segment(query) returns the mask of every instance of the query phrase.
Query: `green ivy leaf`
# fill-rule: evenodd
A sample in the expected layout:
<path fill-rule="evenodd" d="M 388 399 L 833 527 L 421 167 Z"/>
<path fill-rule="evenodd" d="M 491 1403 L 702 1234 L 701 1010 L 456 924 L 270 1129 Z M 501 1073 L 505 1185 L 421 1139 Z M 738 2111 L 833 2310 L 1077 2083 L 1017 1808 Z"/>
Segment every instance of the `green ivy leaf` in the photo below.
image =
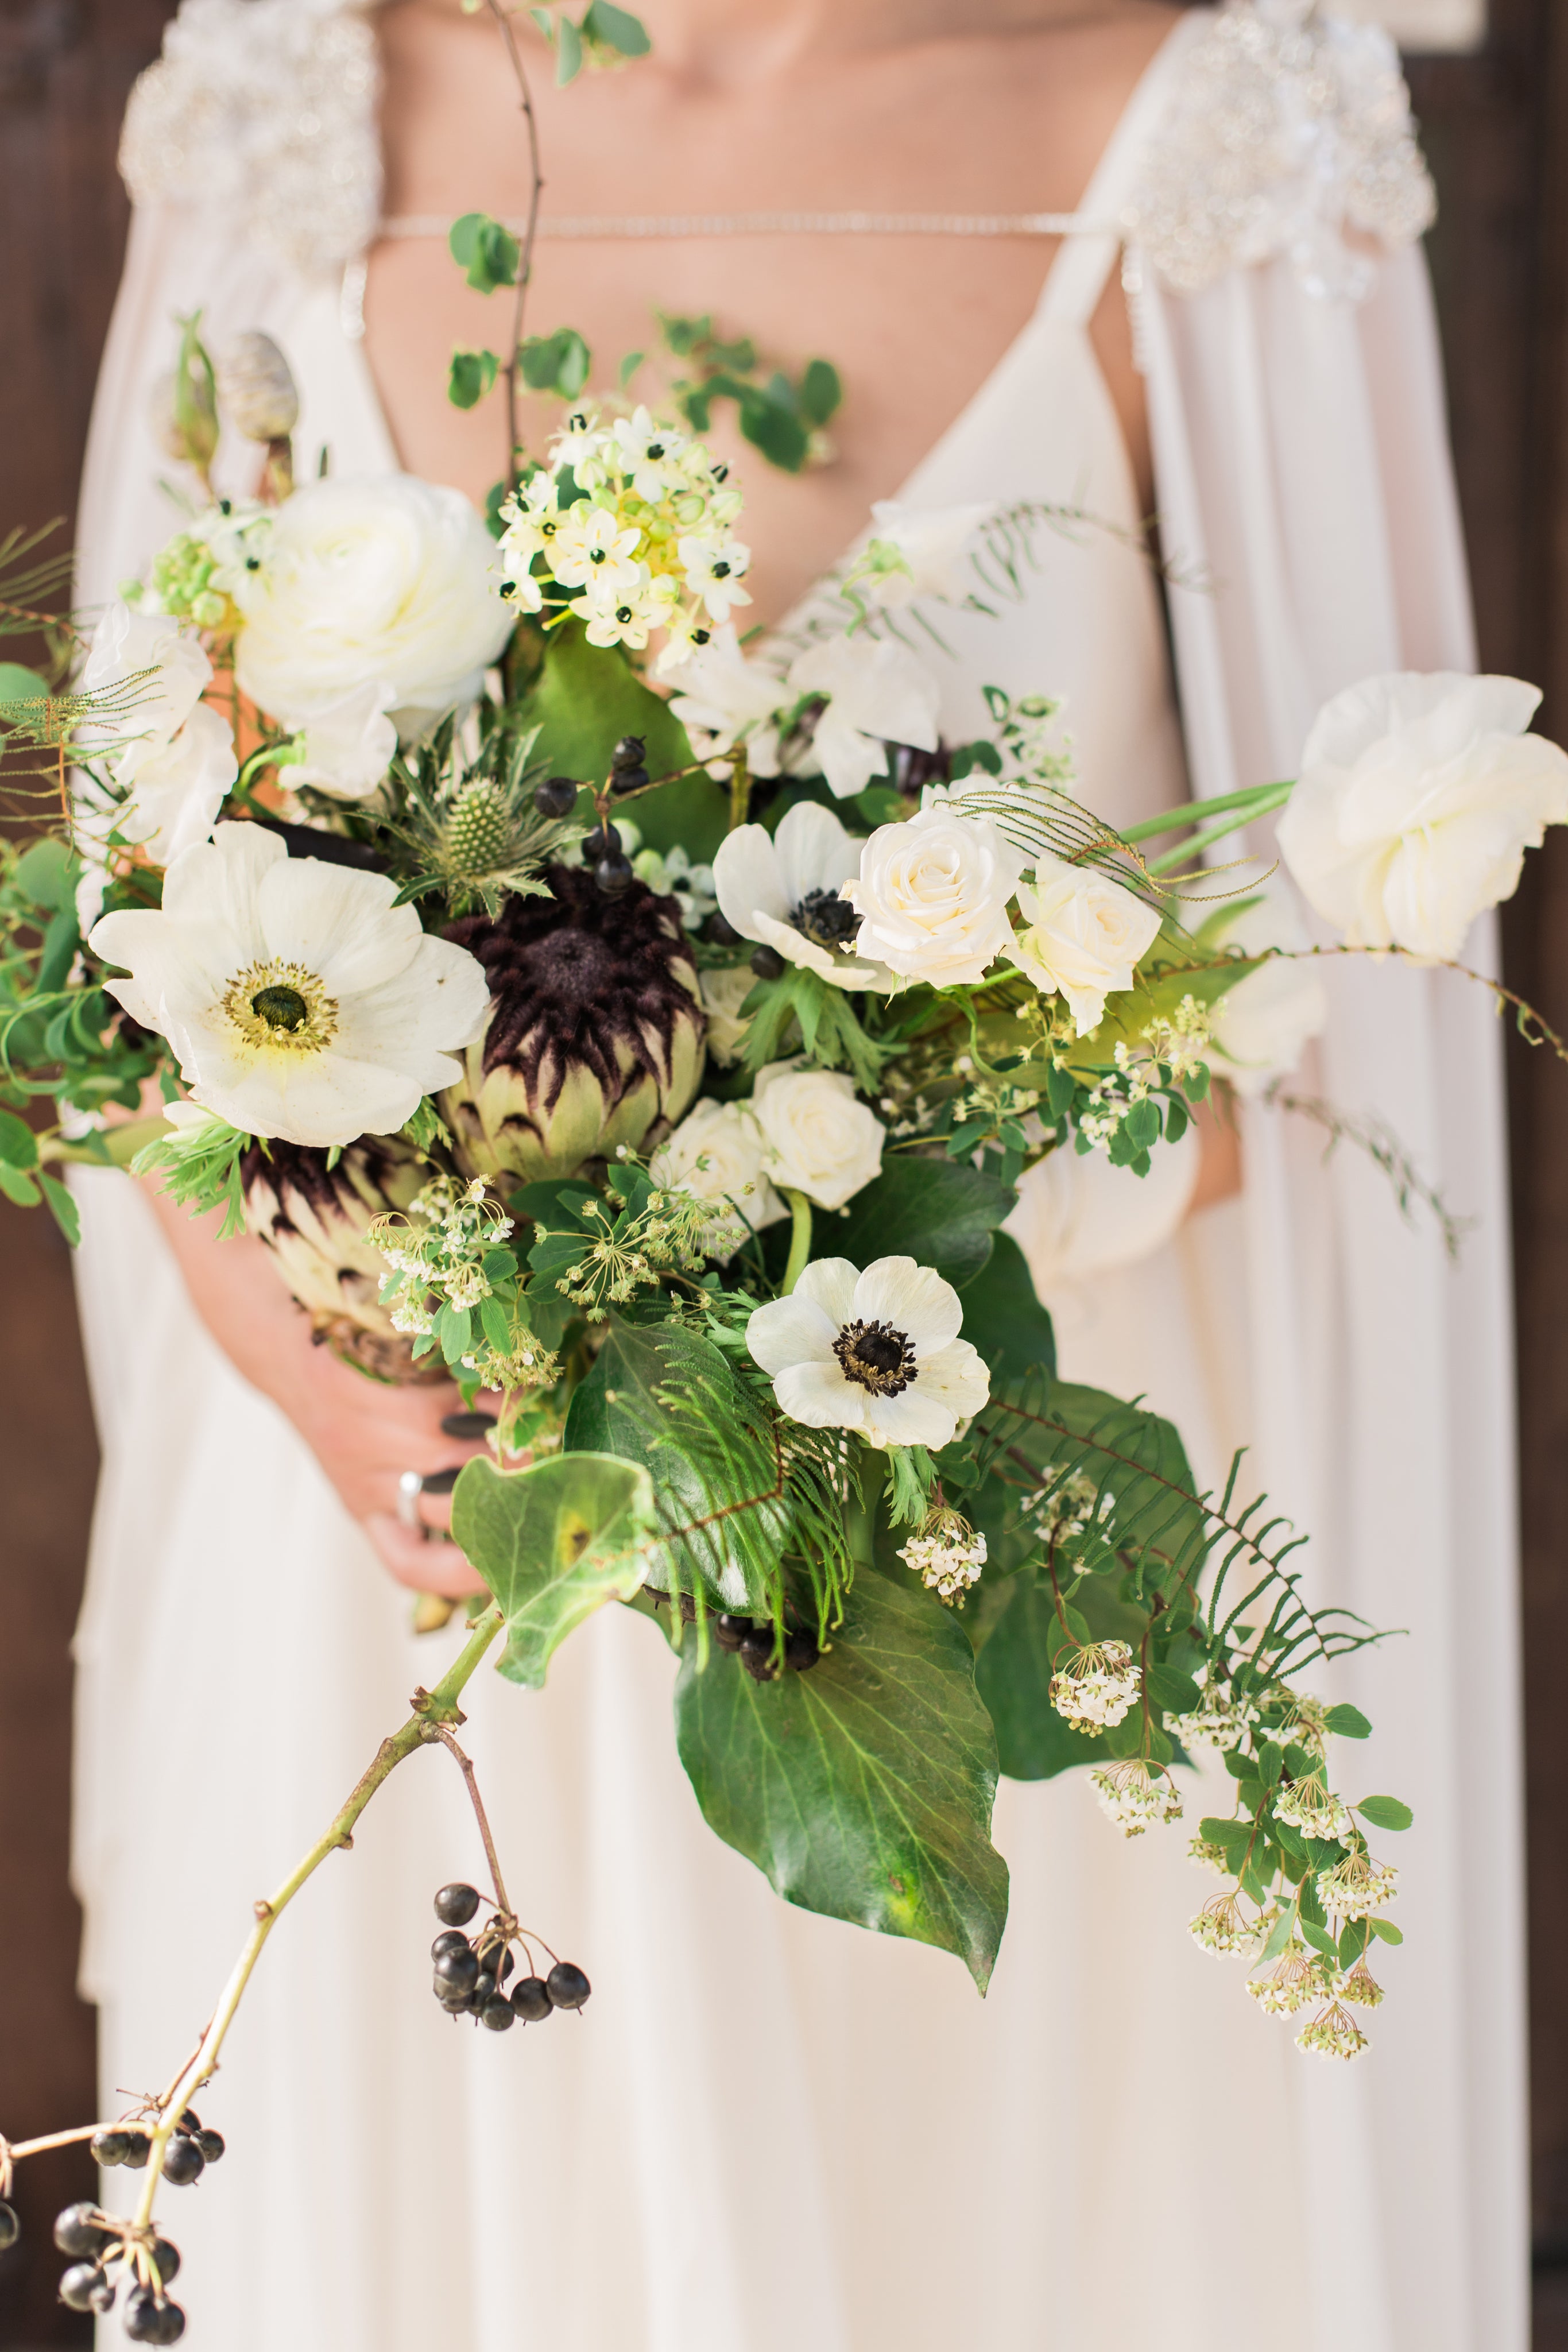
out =
<path fill-rule="evenodd" d="M 1375 1827 L 1389 1832 L 1402 1832 L 1411 1827 L 1414 1818 L 1411 1809 L 1400 1801 L 1387 1795 L 1374 1795 L 1358 1802 L 1353 1809 Z"/>
<path fill-rule="evenodd" d="M 526 1470 L 503 1471 L 484 1456 L 466 1465 L 453 1493 L 453 1534 L 506 1614 L 507 1641 L 497 1671 L 528 1688 L 542 1687 L 553 1653 L 574 1630 L 608 1600 L 629 1600 L 643 1582 L 654 1523 L 653 1487 L 647 1470 L 623 1460 L 586 1452 L 549 1455 Z"/>
<path fill-rule="evenodd" d="M 699 1670 L 693 1647 L 685 1655 L 674 1697 L 678 1749 L 710 1828 L 762 1869 L 782 1897 L 812 1911 L 950 1950 L 964 1959 L 982 1992 L 988 1984 L 1007 1916 L 1008 1869 L 988 1839 L 998 1767 L 995 1734 L 975 1688 L 970 1648 L 951 1614 L 932 1599 L 863 1570 L 846 1601 L 844 1620 L 817 1667 L 758 1685 L 733 1657 L 716 1649 Z"/>
<path fill-rule="evenodd" d="M 847 1219 L 818 1219 L 814 1232 L 813 1255 L 846 1257 L 862 1268 L 884 1255 L 909 1255 L 959 1288 L 982 1273 L 992 1255 L 993 1235 L 1017 1202 L 1016 1192 L 983 1172 L 945 1160 L 900 1156 L 884 1160 L 882 1175 L 852 1200 Z"/>
<path fill-rule="evenodd" d="M 549 772 L 598 782 L 608 775 L 614 743 L 626 733 L 643 738 L 648 772 L 656 777 L 691 764 L 689 740 L 664 699 L 643 685 L 620 649 L 590 646 L 581 625 L 574 620 L 551 628 L 539 676 L 523 705 L 518 724 L 540 728 L 533 756 Z M 646 846 L 665 850 L 683 844 L 694 860 L 711 859 L 727 831 L 727 796 L 709 777 L 699 773 L 638 797 L 630 809 Z"/>
<path fill-rule="evenodd" d="M 963 1286 L 963 1336 L 984 1356 L 995 1388 L 1040 1366 L 1049 1374 L 1055 1371 L 1054 1338 L 1050 1316 L 1036 1296 L 1032 1276 L 1021 1250 L 1009 1234 L 998 1231 L 992 1235 L 992 1252 L 982 1268 Z"/>

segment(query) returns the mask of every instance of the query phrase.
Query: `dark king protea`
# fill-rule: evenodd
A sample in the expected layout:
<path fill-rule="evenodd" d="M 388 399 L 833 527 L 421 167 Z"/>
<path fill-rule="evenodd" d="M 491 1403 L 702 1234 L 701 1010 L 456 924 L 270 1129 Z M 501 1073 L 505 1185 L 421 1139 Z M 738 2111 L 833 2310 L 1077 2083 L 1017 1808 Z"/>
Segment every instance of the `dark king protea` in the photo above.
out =
<path fill-rule="evenodd" d="M 293 1297 L 310 1317 L 316 1339 L 343 1360 L 383 1380 L 403 1382 L 445 1377 L 439 1353 L 433 1367 L 415 1368 L 408 1339 L 396 1330 L 378 1295 L 387 1261 L 364 1238 L 374 1217 L 406 1207 L 431 1172 L 409 1148 L 392 1139 L 367 1138 L 346 1150 L 329 1170 L 327 1152 L 277 1140 L 252 1146 L 242 1163 L 247 1224 L 271 1252 Z"/>
<path fill-rule="evenodd" d="M 471 950 L 486 971 L 494 1005 L 486 1032 L 467 1051 L 465 1080 L 442 1097 L 442 1107 L 465 1169 L 475 1174 L 507 1173 L 530 1180 L 571 1174 L 591 1158 L 640 1147 L 657 1120 L 675 1121 L 695 1094 L 703 1067 L 705 1023 L 695 974 L 674 902 L 636 883 L 612 898 L 584 870 L 553 866 L 548 897 L 508 896 L 497 919 L 472 916 L 451 925 L 445 936 Z"/>

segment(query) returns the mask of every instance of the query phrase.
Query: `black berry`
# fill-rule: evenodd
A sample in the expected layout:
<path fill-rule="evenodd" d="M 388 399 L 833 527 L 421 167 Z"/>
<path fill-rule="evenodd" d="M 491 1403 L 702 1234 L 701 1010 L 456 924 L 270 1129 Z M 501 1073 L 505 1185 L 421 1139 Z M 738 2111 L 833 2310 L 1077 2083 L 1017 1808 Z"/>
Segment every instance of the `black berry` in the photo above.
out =
<path fill-rule="evenodd" d="M 134 2129 L 126 2134 L 129 2144 L 127 2151 L 119 2161 L 128 2168 L 143 2168 L 148 2162 L 152 2146 L 151 2136 L 144 2131 Z"/>
<path fill-rule="evenodd" d="M 545 817 L 559 820 L 569 816 L 574 808 L 580 787 L 577 780 L 564 776 L 553 776 L 535 787 L 534 801 L 537 811 Z"/>
<path fill-rule="evenodd" d="M 739 1650 L 744 1637 L 750 1629 L 749 1621 L 742 1617 L 726 1613 L 716 1616 L 714 1624 L 714 1636 L 719 1646 L 727 1652 L 733 1653 Z"/>
<path fill-rule="evenodd" d="M 593 878 L 600 891 L 606 897 L 618 897 L 624 894 L 635 878 L 632 864 L 623 856 L 618 854 L 600 858 L 593 867 Z"/>
<path fill-rule="evenodd" d="M 514 1971 L 515 1962 L 511 1950 L 502 1948 L 498 1957 L 493 1952 L 488 1956 L 487 1964 L 496 1974 L 498 1983 L 505 1984 Z"/>
<path fill-rule="evenodd" d="M 60 2252 L 78 2260 L 97 2257 L 111 2242 L 111 2235 L 100 2226 L 98 2218 L 99 2209 L 89 2202 L 79 2202 L 66 2209 L 57 2216 L 54 2225 L 54 2242 Z"/>
<path fill-rule="evenodd" d="M 434 1977 L 438 1988 L 449 1988 L 453 1994 L 466 1998 L 474 1990 L 480 1972 L 478 1958 L 470 1948 L 444 1954 L 434 1964 Z"/>
<path fill-rule="evenodd" d="M 531 1975 L 518 1980 L 511 1994 L 511 2005 L 516 2014 L 526 2021 L 539 2021 L 550 2015 L 553 2004 L 545 1980 Z"/>
<path fill-rule="evenodd" d="M 470 1949 L 468 1938 L 458 1929 L 445 1929 L 434 1940 L 430 1950 L 433 1961 L 438 1960 L 446 1953 Z"/>
<path fill-rule="evenodd" d="M 620 856 L 622 845 L 619 831 L 613 824 L 603 824 L 591 831 L 582 839 L 582 853 L 585 863 L 591 864 L 601 859 Z"/>
<path fill-rule="evenodd" d="M 762 980 L 774 980 L 779 978 L 786 970 L 784 959 L 772 948 L 764 943 L 755 948 L 749 960 L 752 971 Z"/>
<path fill-rule="evenodd" d="M 810 1671 L 819 1661 L 821 1653 L 815 1637 L 805 1628 L 795 1628 L 787 1633 L 785 1645 L 785 1661 L 788 1667 L 800 1672 Z"/>
<path fill-rule="evenodd" d="M 580 2009 L 591 1995 L 591 1984 L 584 1972 L 573 1963 L 559 1961 L 551 1969 L 546 1980 L 546 1990 L 552 2006 L 562 2009 Z"/>
<path fill-rule="evenodd" d="M 83 2312 L 100 2307 L 96 2299 L 100 2289 L 107 2286 L 112 2302 L 113 2290 L 99 2266 L 91 2263 L 80 2263 L 68 2267 L 59 2281 L 58 2294 L 60 2302 L 72 2310 Z"/>
<path fill-rule="evenodd" d="M 91 2143 L 92 2153 L 99 2165 L 107 2168 L 120 2166 L 125 2162 L 131 2151 L 134 2134 L 119 2127 L 103 2127 L 94 2134 Z"/>
<path fill-rule="evenodd" d="M 162 2176 L 173 2185 L 181 2186 L 192 2184 L 204 2169 L 206 2160 L 199 2141 L 193 2136 L 181 2136 L 172 2139 L 165 2151 L 162 2165 Z"/>
<path fill-rule="evenodd" d="M 650 782 L 649 773 L 645 767 L 639 766 L 632 769 L 616 771 L 611 780 L 612 791 L 618 795 L 623 795 L 639 790 Z"/>
<path fill-rule="evenodd" d="M 462 1927 L 473 1918 L 479 1907 L 480 1898 L 476 1890 L 468 1884 L 455 1883 L 441 1889 L 434 1899 L 435 1913 L 444 1927 Z"/>
<path fill-rule="evenodd" d="M 148 2251 L 155 2263 L 162 2284 L 166 2286 L 178 2273 L 183 2260 L 178 2248 L 164 2239 L 154 2237 Z"/>
<path fill-rule="evenodd" d="M 455 2016 L 465 2011 L 468 2006 L 468 1995 L 444 1983 L 442 1979 L 436 1979 L 434 1987 L 434 1995 L 443 2009 L 448 2013 Z"/>
<path fill-rule="evenodd" d="M 703 929 L 703 938 L 713 944 L 728 945 L 736 943 L 741 936 L 719 911 L 709 916 Z"/>
<path fill-rule="evenodd" d="M 16 2243 L 20 2235 L 20 2222 L 15 2209 L 5 2202 L 0 2202 L 0 2252 L 5 2251 Z"/>
<path fill-rule="evenodd" d="M 179 2130 L 193 2133 L 199 2132 L 202 2127 L 200 2119 L 193 2108 L 186 2107 L 183 2112 L 176 2126 Z"/>
<path fill-rule="evenodd" d="M 776 1670 L 774 1628 L 768 1623 L 749 1624 L 740 1640 L 739 1653 L 743 1665 L 758 1680 L 768 1679 Z"/>
<path fill-rule="evenodd" d="M 510 2029 L 516 2021 L 516 2014 L 509 2000 L 498 1992 L 493 1992 L 477 2011 L 481 2021 L 486 2028 L 496 2032 L 503 2032 Z"/>
<path fill-rule="evenodd" d="M 206 2162 L 210 2164 L 220 2161 L 225 2152 L 225 2143 L 222 2135 L 211 2129 L 204 2129 L 195 2134 L 196 2142 Z"/>
<path fill-rule="evenodd" d="M 89 2304 L 92 2310 L 99 2315 L 105 2315 L 113 2307 L 116 2297 L 116 2284 L 106 2275 L 100 2274 L 96 2280 L 89 2293 Z"/>
<path fill-rule="evenodd" d="M 622 772 L 642 767 L 644 761 L 646 747 L 644 739 L 634 735 L 627 735 L 619 740 L 612 752 L 611 762 L 612 771 Z"/>
<path fill-rule="evenodd" d="M 497 1992 L 497 1989 L 496 1977 L 493 1971 L 487 1969 L 480 1972 L 469 1999 L 470 2006 L 476 2013 L 481 2012 L 487 2002 Z"/>
<path fill-rule="evenodd" d="M 125 2333 L 134 2341 L 162 2346 L 172 2345 L 184 2335 L 185 2315 L 179 2305 L 163 2299 L 148 2287 L 136 2287 L 128 2299 L 124 2315 Z"/>

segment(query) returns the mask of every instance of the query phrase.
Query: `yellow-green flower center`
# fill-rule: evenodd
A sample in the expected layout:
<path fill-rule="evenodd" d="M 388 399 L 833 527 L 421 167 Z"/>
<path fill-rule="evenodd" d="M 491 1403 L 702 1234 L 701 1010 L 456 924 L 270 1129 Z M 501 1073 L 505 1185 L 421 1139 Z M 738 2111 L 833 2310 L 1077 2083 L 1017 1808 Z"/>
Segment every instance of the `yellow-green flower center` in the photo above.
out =
<path fill-rule="evenodd" d="M 221 1002 L 223 1010 L 252 1047 L 301 1055 L 322 1052 L 336 1033 L 338 1007 L 317 975 L 299 964 L 276 958 L 250 964 L 228 982 Z"/>

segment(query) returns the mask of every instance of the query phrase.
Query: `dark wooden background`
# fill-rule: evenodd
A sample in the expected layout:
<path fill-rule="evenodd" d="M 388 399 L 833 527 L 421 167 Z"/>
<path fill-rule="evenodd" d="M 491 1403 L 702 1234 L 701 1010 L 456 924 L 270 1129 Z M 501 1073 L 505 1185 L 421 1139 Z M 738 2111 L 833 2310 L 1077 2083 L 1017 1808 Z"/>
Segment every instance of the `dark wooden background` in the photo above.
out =
<path fill-rule="evenodd" d="M 1568 0 L 1492 0 L 1492 29 L 1479 57 L 1414 59 L 1410 78 L 1445 207 L 1432 249 L 1445 329 L 1456 441 L 1487 667 L 1535 678 L 1546 688 L 1545 730 L 1568 742 Z M 69 1751 L 68 1641 L 79 1591 L 96 1461 L 65 1251 L 47 1220 L 0 1202 L 0 2129 L 16 2139 L 92 2114 L 93 2021 L 70 1990 L 80 1922 L 66 1881 Z M 133 75 L 155 54 L 169 0 L 0 0 L 0 522 L 41 522 L 72 509 L 95 370 L 119 269 L 127 212 L 113 164 L 120 114 Z M 1511 1072 L 1523 1439 L 1523 1513 L 1531 1905 L 1533 2162 L 1538 2352 L 1568 2352 L 1568 1787 L 1557 1736 L 1554 1676 L 1568 1648 L 1568 1077 L 1546 1054 L 1514 1046 Z M 48 2224 L 58 2205 L 92 2189 L 91 2169 L 70 2155 L 20 2168 L 25 2247 L 0 2261 L 0 2348 L 12 2352 L 90 2341 L 89 2328 L 56 2305 Z M 1568 838 L 1555 835 L 1506 918 L 1509 981 L 1568 1031 Z"/>

